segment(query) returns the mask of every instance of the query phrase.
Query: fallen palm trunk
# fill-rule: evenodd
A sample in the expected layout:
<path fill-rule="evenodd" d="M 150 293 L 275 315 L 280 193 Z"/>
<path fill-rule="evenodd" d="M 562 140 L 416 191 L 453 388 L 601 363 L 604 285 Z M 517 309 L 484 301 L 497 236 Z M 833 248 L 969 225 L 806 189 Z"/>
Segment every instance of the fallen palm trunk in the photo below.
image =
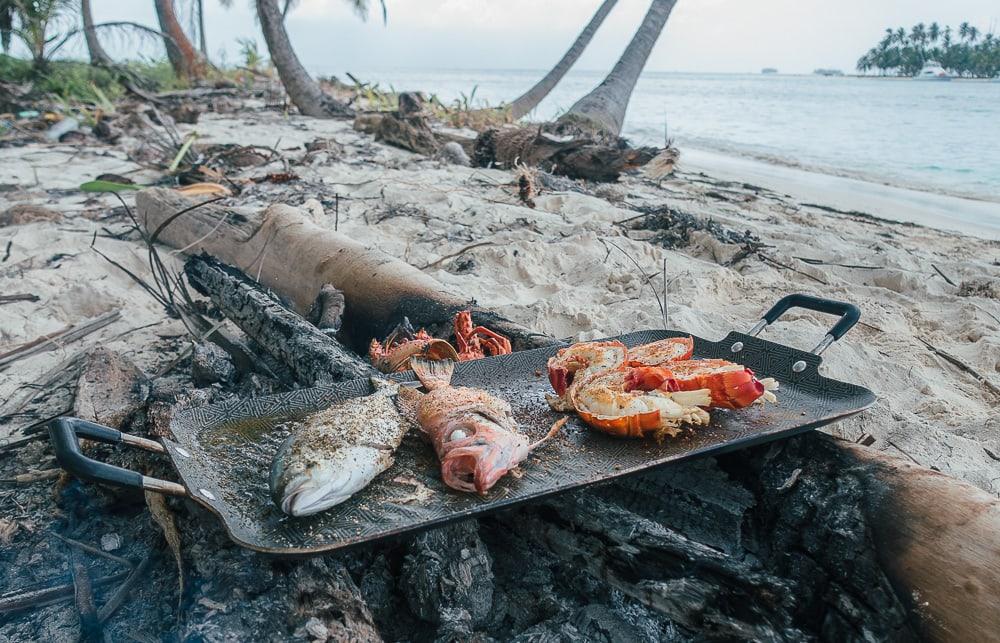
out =
<path fill-rule="evenodd" d="M 777 640 L 814 636 L 829 639 L 879 639 L 924 636 L 934 639 L 981 640 L 1000 630 L 1000 613 L 992 606 L 1000 586 L 1000 502 L 975 487 L 862 447 L 839 445 L 826 436 L 811 435 L 743 453 L 666 469 L 513 513 L 513 523 L 558 556 L 661 612 L 688 629 L 709 634 Z M 313 225 L 297 209 L 273 205 L 259 221 L 206 205 L 164 228 L 159 237 L 179 247 L 207 251 L 261 273 L 261 282 L 293 302 L 296 310 L 307 311 L 323 283 L 343 289 L 354 328 L 373 328 L 363 315 L 373 315 L 383 327 L 395 314 L 447 322 L 460 299 L 414 268 Z M 165 191 L 151 190 L 139 194 L 139 219 L 152 231 L 190 202 Z M 484 324 L 514 337 L 521 348 L 555 342 L 552 338 L 530 332 L 479 308 Z"/>
<path fill-rule="evenodd" d="M 475 164 L 481 167 L 497 167 L 509 169 L 522 165 L 539 168 L 547 172 L 575 178 L 606 182 L 617 180 L 625 170 L 642 166 L 654 158 L 658 151 L 653 148 L 630 148 L 621 141 L 614 145 L 596 141 L 586 136 L 557 137 L 543 132 L 539 128 L 523 127 L 488 128 L 480 134 L 475 141 L 473 159 Z"/>
<path fill-rule="evenodd" d="M 137 194 L 138 221 L 151 233 L 170 221 L 159 233 L 158 240 L 193 254 L 205 252 L 257 278 L 259 282 L 289 301 L 293 310 L 305 315 L 324 286 L 330 284 L 342 292 L 345 298 L 344 332 L 354 350 L 365 350 L 371 338 L 382 338 L 406 315 L 416 327 L 425 327 L 433 333 L 448 334 L 456 312 L 471 309 L 476 322 L 509 337 L 516 351 L 553 344 L 555 340 L 525 328 L 448 290 L 438 282 L 406 263 L 356 242 L 343 235 L 319 226 L 300 210 L 284 205 L 273 205 L 259 215 L 249 216 L 210 204 L 196 208 L 171 221 L 172 216 L 197 202 L 165 189 L 149 189 Z"/>

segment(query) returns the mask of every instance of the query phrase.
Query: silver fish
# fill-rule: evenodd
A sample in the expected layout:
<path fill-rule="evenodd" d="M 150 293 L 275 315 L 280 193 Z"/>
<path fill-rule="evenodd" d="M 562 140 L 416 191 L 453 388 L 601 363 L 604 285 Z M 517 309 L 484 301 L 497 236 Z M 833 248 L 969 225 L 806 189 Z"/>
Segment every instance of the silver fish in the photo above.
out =
<path fill-rule="evenodd" d="M 386 380 L 372 378 L 374 394 L 344 401 L 300 420 L 274 456 L 270 474 L 270 490 L 275 503 L 289 516 L 305 516 L 319 512 L 341 503 L 366 486 L 380 473 L 392 466 L 395 452 L 411 424 L 399 413 L 394 402 L 400 386 Z"/>

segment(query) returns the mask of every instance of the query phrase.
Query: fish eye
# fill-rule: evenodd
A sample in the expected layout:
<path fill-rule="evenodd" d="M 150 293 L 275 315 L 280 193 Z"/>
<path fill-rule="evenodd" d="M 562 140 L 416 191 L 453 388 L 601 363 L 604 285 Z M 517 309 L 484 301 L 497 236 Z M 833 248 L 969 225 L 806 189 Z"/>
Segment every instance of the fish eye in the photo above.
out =
<path fill-rule="evenodd" d="M 468 435 L 466 431 L 462 429 L 456 429 L 449 435 L 448 440 L 451 441 L 455 441 L 464 439 L 468 437 Z"/>

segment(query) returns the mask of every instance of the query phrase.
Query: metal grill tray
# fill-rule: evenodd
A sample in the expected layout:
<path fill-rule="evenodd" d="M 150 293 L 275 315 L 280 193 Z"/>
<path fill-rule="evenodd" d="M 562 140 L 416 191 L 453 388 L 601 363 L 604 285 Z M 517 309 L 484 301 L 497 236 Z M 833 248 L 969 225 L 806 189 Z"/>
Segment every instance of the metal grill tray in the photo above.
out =
<path fill-rule="evenodd" d="M 761 376 L 779 380 L 778 403 L 732 411 L 712 409 L 712 423 L 659 444 L 653 439 L 618 439 L 590 430 L 575 417 L 566 424 L 562 436 L 535 451 L 521 467 L 522 476 L 506 475 L 485 497 L 454 491 L 443 484 L 433 448 L 413 429 L 397 452 L 395 465 L 346 502 L 313 516 L 292 519 L 279 511 L 270 498 L 267 480 L 272 457 L 289 430 L 283 423 L 341 400 L 372 392 L 367 380 L 191 409 L 178 413 L 170 427 L 177 441 L 163 440 L 190 496 L 220 517 L 231 537 L 244 547 L 275 554 L 307 554 L 335 550 L 492 511 L 699 456 L 716 454 L 804 432 L 862 411 L 876 400 L 869 389 L 825 378 L 817 372 L 821 357 L 734 331 L 718 343 L 695 337 L 695 358 L 725 358 L 745 364 Z M 537 440 L 560 415 L 550 410 L 543 396 L 550 391 L 545 362 L 559 347 L 551 347 L 458 364 L 453 383 L 483 388 L 508 400 L 523 430 Z M 619 337 L 628 347 L 687 334 L 672 331 L 642 331 Z M 793 363 L 804 360 L 807 368 L 795 373 Z M 730 347 L 741 341 L 744 349 L 734 355 Z M 411 372 L 393 376 L 400 380 L 413 380 Z"/>

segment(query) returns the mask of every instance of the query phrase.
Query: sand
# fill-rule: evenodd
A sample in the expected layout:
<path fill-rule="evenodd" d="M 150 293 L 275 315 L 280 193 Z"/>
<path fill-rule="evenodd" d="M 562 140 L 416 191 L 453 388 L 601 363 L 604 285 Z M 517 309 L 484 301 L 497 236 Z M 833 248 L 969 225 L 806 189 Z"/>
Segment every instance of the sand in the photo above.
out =
<path fill-rule="evenodd" d="M 662 290 L 666 262 L 668 325 L 715 341 L 732 329 L 747 330 L 774 301 L 791 292 L 806 292 L 852 302 L 862 307 L 864 322 L 824 353 L 822 370 L 829 376 L 871 387 L 880 397 L 874 409 L 826 429 L 849 439 L 873 435 L 874 446 L 966 480 L 994 494 L 1000 494 L 1000 400 L 980 382 L 927 349 L 920 338 L 953 355 L 1000 385 L 1000 243 L 972 236 L 810 207 L 817 194 L 802 195 L 781 171 L 756 187 L 713 177 L 694 162 L 658 185 L 633 175 L 613 185 L 580 187 L 567 181 L 539 193 L 534 210 L 519 203 L 512 172 L 461 167 L 377 144 L 345 122 L 289 117 L 250 102 L 239 115 L 205 114 L 198 124 L 178 127 L 199 132 L 199 142 L 277 146 L 303 180 L 278 186 L 258 184 L 233 201 L 251 209 L 279 200 L 309 208 L 324 225 L 334 227 L 333 194 L 340 194 L 339 229 L 354 238 L 402 258 L 452 287 L 528 326 L 563 338 L 588 339 L 664 325 L 652 289 Z M 0 399 L 7 399 L 73 353 L 101 344 L 124 350 L 149 373 L 169 362 L 184 345 L 183 328 L 129 278 L 89 248 L 95 232 L 97 249 L 148 278 L 143 248 L 133 234 L 121 240 L 107 237 L 127 230 L 111 196 L 89 197 L 71 188 L 103 172 L 127 173 L 141 181 L 157 177 L 129 160 L 124 152 L 137 141 L 127 138 L 115 146 L 34 145 L 0 150 L 0 212 L 17 203 L 41 204 L 62 214 L 62 219 L 0 228 L 0 256 L 10 240 L 10 257 L 0 264 L 0 294 L 34 292 L 41 300 L 0 305 L 0 351 L 109 310 L 122 310 L 122 319 L 84 340 L 20 361 L 0 373 Z M 697 231 L 683 248 L 667 249 L 650 242 L 651 232 L 628 229 L 615 223 L 638 215 L 641 206 L 667 206 L 760 237 L 771 263 L 754 255 L 725 266 L 740 247 Z M 793 311 L 765 331 L 766 338 L 809 349 L 823 337 L 832 319 L 806 311 Z M 318 137 L 333 138 L 343 147 L 338 151 L 307 155 L 302 146 Z M 827 204 L 893 218 L 879 200 L 858 205 Z M 285 168 L 277 161 L 233 176 L 258 176 Z M 474 244 L 482 244 L 452 259 L 444 258 Z"/>

